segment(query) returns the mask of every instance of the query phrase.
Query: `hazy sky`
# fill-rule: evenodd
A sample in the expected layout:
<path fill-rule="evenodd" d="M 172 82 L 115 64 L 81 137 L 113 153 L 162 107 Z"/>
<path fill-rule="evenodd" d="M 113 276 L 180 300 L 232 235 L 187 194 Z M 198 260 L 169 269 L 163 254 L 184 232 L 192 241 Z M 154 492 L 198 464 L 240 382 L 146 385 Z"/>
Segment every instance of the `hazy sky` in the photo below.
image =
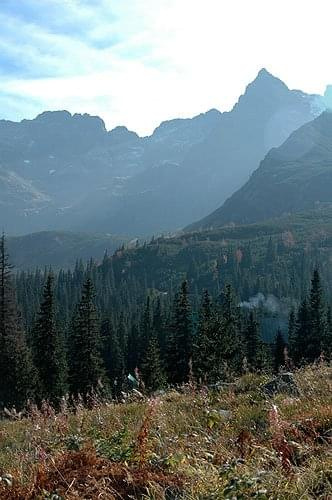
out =
<path fill-rule="evenodd" d="M 327 83 L 332 83 L 332 31 L 331 26 L 332 4 L 331 0 L 0 0 L 0 118 L 14 119 L 31 118 L 43 110 L 66 109 L 72 112 L 84 112 L 101 115 L 109 129 L 120 124 L 147 135 L 163 120 L 175 117 L 191 116 L 215 107 L 221 110 L 230 109 L 247 84 L 254 79 L 260 68 L 264 67 L 287 83 L 290 88 L 299 88 L 308 92 L 323 93 Z"/>

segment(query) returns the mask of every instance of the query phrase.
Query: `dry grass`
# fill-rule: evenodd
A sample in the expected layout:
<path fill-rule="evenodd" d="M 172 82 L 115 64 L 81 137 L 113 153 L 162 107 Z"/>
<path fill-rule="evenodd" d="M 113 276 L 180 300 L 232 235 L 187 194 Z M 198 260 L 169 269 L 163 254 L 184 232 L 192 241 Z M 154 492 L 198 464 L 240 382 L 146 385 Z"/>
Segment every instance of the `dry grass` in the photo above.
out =
<path fill-rule="evenodd" d="M 281 394 L 269 399 L 259 388 L 265 380 L 265 376 L 247 375 L 238 380 L 235 385 L 222 390 L 214 391 L 188 389 L 182 393 L 172 391 L 156 399 L 120 405 L 95 403 L 93 408 L 86 410 L 79 404 L 74 415 L 65 408 L 56 416 L 46 404 L 42 411 L 31 408 L 28 417 L 13 421 L 7 420 L 0 423 L 0 495 L 0 499 L 97 499 L 140 498 L 149 499 L 244 499 L 248 498 L 289 500 L 298 499 L 332 499 L 332 369 L 328 365 L 301 369 L 295 374 L 303 396 L 294 399 Z"/>

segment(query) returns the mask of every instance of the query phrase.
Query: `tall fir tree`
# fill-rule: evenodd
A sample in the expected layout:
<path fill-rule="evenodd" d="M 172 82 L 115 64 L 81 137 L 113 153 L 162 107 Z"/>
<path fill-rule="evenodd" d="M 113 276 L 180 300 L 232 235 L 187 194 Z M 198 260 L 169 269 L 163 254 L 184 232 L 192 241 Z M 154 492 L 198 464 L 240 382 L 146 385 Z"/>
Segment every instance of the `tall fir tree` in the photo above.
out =
<path fill-rule="evenodd" d="M 217 361 L 215 355 L 218 347 L 215 345 L 216 337 L 215 310 L 214 312 L 211 298 L 207 290 L 205 290 L 202 297 L 201 306 L 199 313 L 198 326 L 197 332 L 195 338 L 193 353 L 193 362 L 194 372 L 197 379 L 202 382 L 210 382 L 214 374 Z"/>
<path fill-rule="evenodd" d="M 220 355 L 220 360 L 227 365 L 227 369 L 231 372 L 236 373 L 240 372 L 243 364 L 244 354 L 245 356 L 241 332 L 241 314 L 240 309 L 236 304 L 235 298 L 232 286 L 230 284 L 226 284 L 221 297 L 221 331 L 219 347 Z"/>
<path fill-rule="evenodd" d="M 161 359 L 160 350 L 158 342 L 157 337 L 153 334 L 149 340 L 145 355 L 142 362 L 141 371 L 142 378 L 146 388 L 150 391 L 155 391 L 165 386 L 166 380 L 163 365 Z"/>
<path fill-rule="evenodd" d="M 287 334 L 288 340 L 288 347 L 290 356 L 293 362 L 297 362 L 299 358 L 298 348 L 297 341 L 297 326 L 296 315 L 294 309 L 292 308 L 289 314 L 288 321 L 288 330 Z"/>
<path fill-rule="evenodd" d="M 310 338 L 310 318 L 308 302 L 306 298 L 301 302 L 298 310 L 296 322 L 294 339 L 292 345 L 291 356 L 296 365 L 298 365 L 305 361 L 309 361 L 308 357 L 307 348 L 307 343 Z"/>
<path fill-rule="evenodd" d="M 80 393 L 83 397 L 90 391 L 98 386 L 99 382 L 104 380 L 105 375 L 101 353 L 102 345 L 100 335 L 98 318 L 96 308 L 94 301 L 95 297 L 93 284 L 89 277 L 83 285 L 82 296 L 73 319 L 69 339 L 69 375 L 70 389 L 73 394 Z"/>
<path fill-rule="evenodd" d="M 181 286 L 180 292 L 176 295 L 173 310 L 173 317 L 168 340 L 168 376 L 170 382 L 176 384 L 188 382 L 190 370 L 190 362 L 192 355 L 192 316 L 188 293 L 188 285 L 185 280 Z"/>
<path fill-rule="evenodd" d="M 285 366 L 285 350 L 287 345 L 285 341 L 282 333 L 280 329 L 278 329 L 275 340 L 274 345 L 274 369 L 275 373 L 278 373 L 281 367 Z"/>
<path fill-rule="evenodd" d="M 66 394 L 68 390 L 67 379 L 67 372 L 66 355 L 63 337 L 56 322 L 56 311 L 54 293 L 54 277 L 50 273 L 47 278 L 44 290 L 39 313 L 33 332 L 33 347 L 34 361 L 38 374 L 38 400 L 46 399 L 57 406 L 62 396 Z"/>
<path fill-rule="evenodd" d="M 36 375 L 30 351 L 27 345 L 25 333 L 23 329 L 21 319 L 18 311 L 12 277 L 12 270 L 6 250 L 5 237 L 3 233 L 0 242 L 0 354 L 0 408 L 11 407 L 22 408 L 29 398 L 33 399 L 35 395 Z"/>
<path fill-rule="evenodd" d="M 247 361 L 250 369 L 255 370 L 262 367 L 262 358 L 263 354 L 262 349 L 262 342 L 259 329 L 259 325 L 255 316 L 254 311 L 250 310 L 245 330 L 245 337 L 246 349 L 245 349 Z"/>
<path fill-rule="evenodd" d="M 118 397 L 122 389 L 123 383 L 125 366 L 124 365 L 124 357 L 116 330 L 111 323 L 110 319 L 105 319 L 101 325 L 101 335 L 103 346 L 103 356 L 106 373 L 111 385 L 113 396 Z"/>
<path fill-rule="evenodd" d="M 311 287 L 309 299 L 309 332 L 305 347 L 305 359 L 310 362 L 316 361 L 323 352 L 324 342 L 327 330 L 326 309 L 319 271 L 315 268 L 311 282 Z"/>

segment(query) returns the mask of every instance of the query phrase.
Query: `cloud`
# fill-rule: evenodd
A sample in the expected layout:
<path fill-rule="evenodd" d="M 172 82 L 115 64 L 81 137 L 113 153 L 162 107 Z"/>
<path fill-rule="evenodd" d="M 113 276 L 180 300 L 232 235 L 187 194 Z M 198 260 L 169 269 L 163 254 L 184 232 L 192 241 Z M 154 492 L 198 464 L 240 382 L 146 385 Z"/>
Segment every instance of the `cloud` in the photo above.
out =
<path fill-rule="evenodd" d="M 313 92 L 322 91 L 325 83 L 332 82 L 332 71 L 328 62 L 332 36 L 329 23 L 332 7 L 324 0 L 300 1 L 272 0 L 266 3 L 259 0 L 234 0 L 230 2 L 218 0 L 28 0 L 21 2 L 2 0 L 0 4 L 0 89 L 1 115 L 15 119 L 30 117 L 46 109 L 67 109 L 73 112 L 87 112 L 101 115 L 108 127 L 124 124 L 143 134 L 150 133 L 161 120 L 179 116 L 190 116 L 213 107 L 230 109 L 248 82 L 253 79 L 260 68 L 265 66 L 293 87 Z"/>

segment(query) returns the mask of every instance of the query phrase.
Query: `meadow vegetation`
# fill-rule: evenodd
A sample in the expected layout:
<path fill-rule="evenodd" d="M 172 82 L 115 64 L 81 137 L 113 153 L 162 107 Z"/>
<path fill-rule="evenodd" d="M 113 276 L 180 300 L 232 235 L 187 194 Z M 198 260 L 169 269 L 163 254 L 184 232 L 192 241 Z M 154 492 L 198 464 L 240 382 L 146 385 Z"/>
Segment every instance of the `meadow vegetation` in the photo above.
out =
<path fill-rule="evenodd" d="M 296 371 L 295 378 L 301 396 L 295 397 L 280 393 L 269 397 L 262 389 L 269 376 L 249 373 L 228 384 L 207 388 L 186 384 L 177 390 L 161 391 L 149 397 L 132 392 L 118 402 L 104 401 L 93 393 L 86 406 L 79 399 L 74 403 L 64 400 L 57 414 L 47 402 L 39 409 L 32 405 L 23 412 L 7 411 L 6 416 L 0 423 L 0 498 L 6 500 L 59 499 L 198 499 L 205 500 L 222 499 L 237 500 L 250 498 L 291 500 L 296 499 L 332 499 L 332 367 L 322 362 Z"/>

